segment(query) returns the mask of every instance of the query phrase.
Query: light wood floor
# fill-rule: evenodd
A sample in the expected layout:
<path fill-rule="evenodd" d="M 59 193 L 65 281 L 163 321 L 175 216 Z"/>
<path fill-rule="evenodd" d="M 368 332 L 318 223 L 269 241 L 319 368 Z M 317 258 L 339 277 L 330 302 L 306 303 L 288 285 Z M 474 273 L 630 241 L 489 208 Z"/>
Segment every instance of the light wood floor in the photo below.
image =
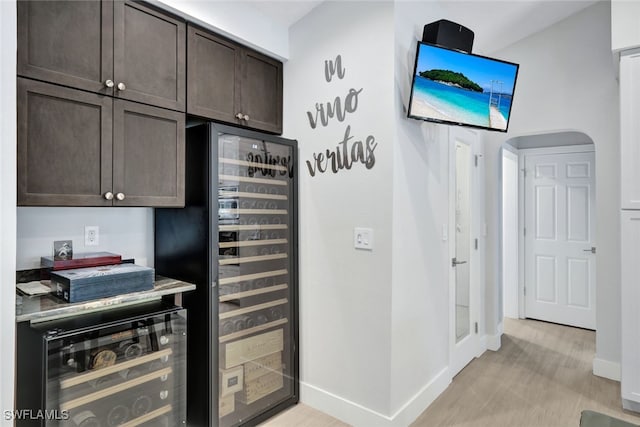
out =
<path fill-rule="evenodd" d="M 473 361 L 457 375 L 444 393 L 413 423 L 411 427 L 454 426 L 483 427 L 561 427 L 578 426 L 581 411 L 588 409 L 607 414 L 640 425 L 640 416 L 622 410 L 620 398 L 620 383 L 592 375 L 592 362 L 595 352 L 595 332 L 530 320 L 506 320 L 501 350 L 497 352 L 488 351 L 481 357 Z M 347 425 L 310 407 L 301 404 L 265 423 L 264 427 L 342 427 Z"/>

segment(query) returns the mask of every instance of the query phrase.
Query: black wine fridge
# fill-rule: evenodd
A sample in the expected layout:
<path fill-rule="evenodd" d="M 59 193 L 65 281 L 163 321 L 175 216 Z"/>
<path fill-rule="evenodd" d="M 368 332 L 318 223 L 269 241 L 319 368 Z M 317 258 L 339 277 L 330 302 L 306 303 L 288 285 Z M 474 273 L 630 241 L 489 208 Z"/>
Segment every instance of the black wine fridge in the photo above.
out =
<path fill-rule="evenodd" d="M 158 301 L 118 309 L 31 324 L 24 322 L 18 325 L 16 412 L 12 413 L 17 426 L 105 427 L 162 426 L 184 426 L 186 421 L 186 310 Z"/>
<path fill-rule="evenodd" d="M 197 427 L 255 425 L 298 401 L 299 391 L 298 375 L 297 250 L 297 142 L 274 136 L 205 122 L 187 129 L 186 156 L 186 207 L 182 209 L 155 209 L 155 266 L 157 273 L 196 284 L 197 289 L 184 297 L 183 305 L 189 310 L 187 418 L 188 425 Z"/>

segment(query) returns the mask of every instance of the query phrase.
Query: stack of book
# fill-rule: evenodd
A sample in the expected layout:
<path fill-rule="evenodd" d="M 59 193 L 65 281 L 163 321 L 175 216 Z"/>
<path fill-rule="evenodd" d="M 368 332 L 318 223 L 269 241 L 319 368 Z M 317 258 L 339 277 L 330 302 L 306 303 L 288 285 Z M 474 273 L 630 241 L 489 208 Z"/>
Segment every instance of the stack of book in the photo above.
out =
<path fill-rule="evenodd" d="M 145 291 L 153 289 L 154 277 L 154 269 L 130 263 L 122 263 L 120 255 L 104 252 L 95 252 L 97 253 L 75 254 L 73 259 L 63 260 L 56 260 L 51 257 L 41 257 L 41 265 L 45 270 L 49 270 L 52 292 L 59 297 L 70 303 L 81 302 L 135 292 Z"/>

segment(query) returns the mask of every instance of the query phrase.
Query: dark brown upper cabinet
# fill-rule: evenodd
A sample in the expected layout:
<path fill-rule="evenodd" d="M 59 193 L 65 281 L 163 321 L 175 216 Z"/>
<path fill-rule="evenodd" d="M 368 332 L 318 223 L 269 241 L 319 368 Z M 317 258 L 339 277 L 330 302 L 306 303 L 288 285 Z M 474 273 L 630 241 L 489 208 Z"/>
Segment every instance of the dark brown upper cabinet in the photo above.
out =
<path fill-rule="evenodd" d="M 27 79 L 18 78 L 18 206 L 184 206 L 184 162 L 185 114 L 177 112 Z"/>
<path fill-rule="evenodd" d="M 188 24 L 187 48 L 187 66 L 187 113 L 228 123 L 278 134 L 282 134 L 282 63 L 217 35 Z"/>
<path fill-rule="evenodd" d="M 185 111 L 185 55 L 186 43 L 185 22 L 141 4 L 127 1 L 92 0 L 88 1 L 18 1 L 18 75 L 38 79 L 80 89 L 179 111 Z"/>

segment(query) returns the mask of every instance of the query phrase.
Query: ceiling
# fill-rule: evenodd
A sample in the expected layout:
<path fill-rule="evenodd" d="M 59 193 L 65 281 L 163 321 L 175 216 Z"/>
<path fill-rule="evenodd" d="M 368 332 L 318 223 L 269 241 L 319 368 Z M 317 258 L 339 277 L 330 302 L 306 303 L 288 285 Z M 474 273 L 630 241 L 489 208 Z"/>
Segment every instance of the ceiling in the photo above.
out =
<path fill-rule="evenodd" d="M 462 1 L 446 0 L 419 2 L 427 8 L 437 3 L 445 19 L 452 20 L 471 29 L 475 33 L 474 46 L 474 52 L 489 54 L 502 49 L 533 34 L 537 33 L 593 4 L 598 0 L 539 0 L 535 1 L 525 0 L 468 0 Z"/>
<path fill-rule="evenodd" d="M 471 29 L 475 33 L 474 52 L 487 54 L 501 49 L 526 37 L 542 30 L 593 4 L 599 0 L 423 0 L 414 2 L 417 16 L 433 16 L 435 8 L 446 19 L 452 20 Z M 286 27 L 290 27 L 324 1 L 310 0 L 251 0 L 251 5 L 275 22 Z M 406 2 L 411 0 L 395 0 L 401 2 Z"/>
<path fill-rule="evenodd" d="M 253 7 L 274 21 L 288 28 L 310 12 L 314 8 L 323 2 L 323 0 L 280 0 L 276 1 L 270 0 L 253 0 L 251 3 Z"/>

